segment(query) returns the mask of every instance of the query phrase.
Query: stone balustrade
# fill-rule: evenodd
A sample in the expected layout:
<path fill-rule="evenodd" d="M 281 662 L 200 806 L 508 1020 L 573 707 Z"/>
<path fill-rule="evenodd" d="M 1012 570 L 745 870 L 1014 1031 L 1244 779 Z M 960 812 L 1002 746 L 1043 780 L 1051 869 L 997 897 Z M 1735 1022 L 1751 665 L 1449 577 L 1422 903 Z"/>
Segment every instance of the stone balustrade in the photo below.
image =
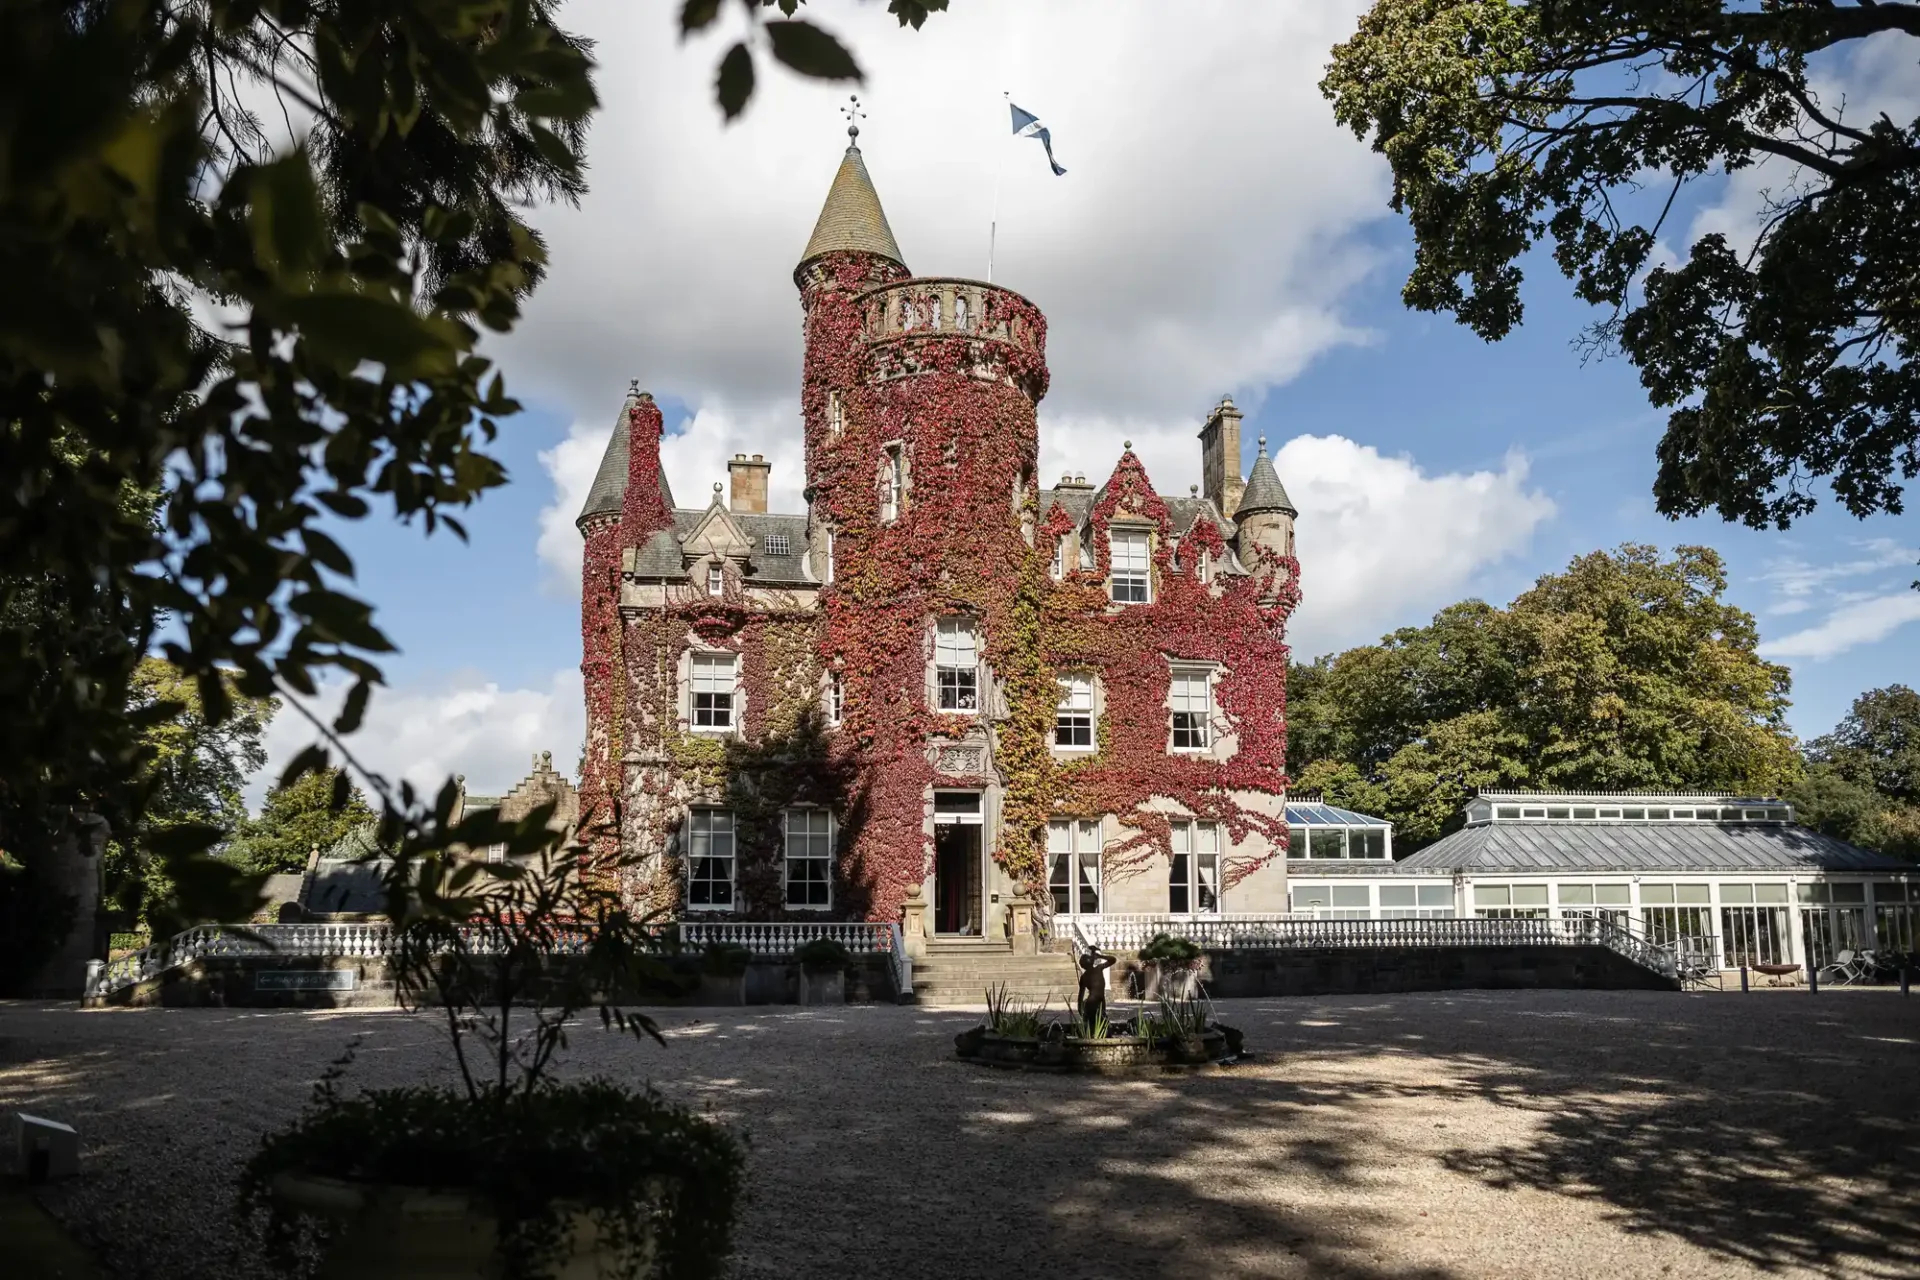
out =
<path fill-rule="evenodd" d="M 1013 291 L 977 281 L 954 278 L 915 278 L 874 288 L 861 295 L 857 302 L 864 317 L 864 336 L 869 343 L 905 338 L 960 337 L 1009 343 L 1038 355 L 1044 355 L 1044 336 L 1028 317 L 1037 313 L 1029 301 Z"/>

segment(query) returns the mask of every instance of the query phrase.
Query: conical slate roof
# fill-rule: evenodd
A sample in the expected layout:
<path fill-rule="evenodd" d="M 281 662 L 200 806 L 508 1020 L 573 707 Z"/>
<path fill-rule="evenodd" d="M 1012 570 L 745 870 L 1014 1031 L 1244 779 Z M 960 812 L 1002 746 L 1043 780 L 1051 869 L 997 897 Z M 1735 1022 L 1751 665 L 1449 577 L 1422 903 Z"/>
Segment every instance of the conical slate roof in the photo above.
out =
<path fill-rule="evenodd" d="M 642 395 L 636 381 L 630 388 L 620 410 L 610 439 L 576 523 L 578 525 L 596 517 L 621 515 L 629 470 L 630 456 L 629 418 Z M 663 468 L 660 477 L 661 490 L 669 512 L 676 506 Z"/>
<path fill-rule="evenodd" d="M 1277 474 L 1267 453 L 1266 439 L 1263 435 L 1259 440 L 1259 451 L 1235 512 L 1236 520 L 1249 514 L 1261 512 L 1280 512 L 1294 517 L 1298 514 Z"/>
<path fill-rule="evenodd" d="M 853 251 L 875 254 L 905 266 L 857 144 L 849 146 L 835 177 L 818 220 L 800 261 L 805 262 L 825 253 Z"/>

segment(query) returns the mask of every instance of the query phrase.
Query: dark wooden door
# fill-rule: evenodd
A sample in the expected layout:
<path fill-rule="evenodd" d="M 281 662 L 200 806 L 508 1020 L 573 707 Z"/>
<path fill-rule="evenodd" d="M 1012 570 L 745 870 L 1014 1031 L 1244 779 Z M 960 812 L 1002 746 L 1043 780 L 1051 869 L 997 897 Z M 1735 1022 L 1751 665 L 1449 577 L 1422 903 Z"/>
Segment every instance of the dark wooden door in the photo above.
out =
<path fill-rule="evenodd" d="M 969 837 L 978 828 L 950 825 L 936 827 L 935 910 L 935 933 L 955 934 L 963 932 L 971 916 L 967 899 L 970 882 L 969 856 L 974 843 Z"/>

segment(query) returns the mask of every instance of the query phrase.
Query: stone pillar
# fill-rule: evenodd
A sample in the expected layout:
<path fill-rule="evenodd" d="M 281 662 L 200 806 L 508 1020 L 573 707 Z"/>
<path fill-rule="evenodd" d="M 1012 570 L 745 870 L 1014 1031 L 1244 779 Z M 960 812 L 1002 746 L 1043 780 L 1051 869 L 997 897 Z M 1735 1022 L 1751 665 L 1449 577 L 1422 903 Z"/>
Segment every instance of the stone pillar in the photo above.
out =
<path fill-rule="evenodd" d="M 901 907 L 904 941 L 907 957 L 916 960 L 924 959 L 927 953 L 927 926 L 926 915 L 928 904 L 920 885 L 915 884 L 910 886 Z"/>
<path fill-rule="evenodd" d="M 1022 893 L 1012 898 L 1008 906 L 1012 947 L 1015 954 L 1024 955 L 1033 955 L 1038 953 L 1038 941 L 1034 926 L 1034 901 Z"/>

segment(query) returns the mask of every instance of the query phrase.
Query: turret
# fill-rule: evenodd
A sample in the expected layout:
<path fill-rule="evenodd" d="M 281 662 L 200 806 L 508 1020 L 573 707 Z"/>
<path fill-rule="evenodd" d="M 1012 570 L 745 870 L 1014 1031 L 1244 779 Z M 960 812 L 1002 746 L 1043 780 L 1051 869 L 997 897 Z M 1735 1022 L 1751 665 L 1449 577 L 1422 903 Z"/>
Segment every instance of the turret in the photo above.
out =
<path fill-rule="evenodd" d="M 1238 549 L 1243 560 L 1268 562 L 1294 555 L 1294 523 L 1297 513 L 1267 453 L 1266 436 L 1259 437 L 1259 451 L 1234 515 L 1238 530 Z"/>

